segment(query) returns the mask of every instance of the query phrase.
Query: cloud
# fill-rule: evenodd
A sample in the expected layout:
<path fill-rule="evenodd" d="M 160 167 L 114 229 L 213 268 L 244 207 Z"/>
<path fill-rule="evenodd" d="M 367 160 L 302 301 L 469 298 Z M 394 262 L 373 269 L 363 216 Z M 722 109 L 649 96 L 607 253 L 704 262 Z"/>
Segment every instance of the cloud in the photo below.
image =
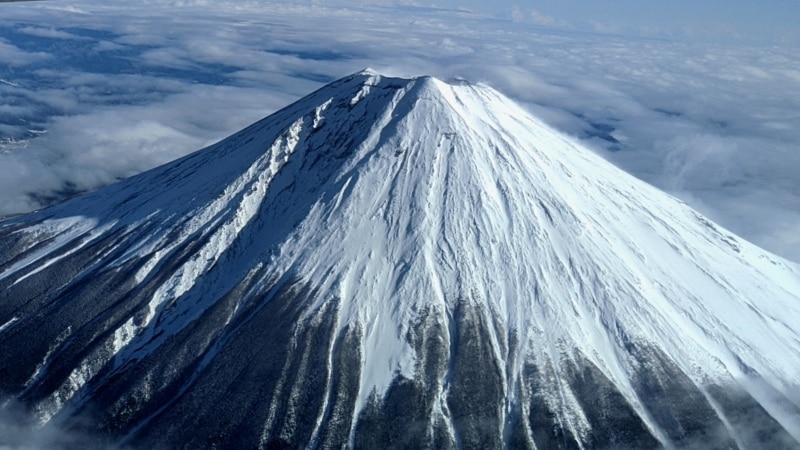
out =
<path fill-rule="evenodd" d="M 567 28 L 571 28 L 571 26 L 568 22 L 542 13 L 532 8 L 529 13 L 530 18 L 533 23 L 540 26 L 547 27 Z"/>
<path fill-rule="evenodd" d="M 9 43 L 4 39 L 0 38 L 0 63 L 12 67 L 24 66 L 48 59 L 52 56 L 44 52 L 27 52 Z"/>
<path fill-rule="evenodd" d="M 287 95 L 243 88 L 194 86 L 184 91 L 171 94 L 154 105 L 99 106 L 78 114 L 55 117 L 48 125 L 46 134 L 33 141 L 27 141 L 25 148 L 11 149 L 4 154 L 0 153 L 0 164 L 5 175 L 0 178 L 0 189 L 6 199 L 2 204 L 5 214 L 39 208 L 49 201 L 57 200 L 70 193 L 90 190 L 159 165 L 211 144 L 227 135 L 230 131 L 242 128 L 289 102 Z M 206 113 L 209 104 L 214 105 L 215 114 L 210 115 Z M 52 96 L 51 100 L 59 101 L 57 96 Z"/>
<path fill-rule="evenodd" d="M 511 15 L 513 21 L 518 22 L 529 22 L 538 26 L 554 28 L 571 28 L 570 24 L 563 20 L 545 14 L 535 9 L 530 9 L 525 12 L 518 6 L 514 6 Z"/>
<path fill-rule="evenodd" d="M 19 29 L 20 32 L 31 36 L 58 39 L 66 39 L 81 40 L 86 38 L 53 28 L 46 28 L 31 26 L 26 26 Z"/>
<path fill-rule="evenodd" d="M 796 211 L 800 211 L 800 151 L 800 51 L 795 47 L 753 47 L 602 35 L 568 30 L 568 24 L 532 9 L 515 9 L 516 23 L 455 10 L 379 4 L 248 1 L 231 2 L 161 1 L 105 4 L 78 0 L 59 4 L 43 2 L 15 8 L 1 19 L 0 56 L 0 95 L 9 100 L 0 111 L 0 214 L 39 208 L 67 186 L 76 190 L 89 189 L 178 157 L 232 133 L 331 80 L 367 67 L 399 75 L 459 76 L 492 85 L 555 126 L 634 175 L 680 197 L 726 227 L 779 254 L 800 261 Z M 49 40 L 41 49 L 23 47 L 22 36 Z"/>
<path fill-rule="evenodd" d="M 39 450 L 88 448 L 100 450 L 109 450 L 122 449 L 122 447 L 111 443 L 106 439 L 100 439 L 87 433 L 83 433 L 72 430 L 67 430 L 51 422 L 45 425 L 39 425 L 26 408 L 13 399 L 5 399 L 0 402 L 0 450 Z"/>

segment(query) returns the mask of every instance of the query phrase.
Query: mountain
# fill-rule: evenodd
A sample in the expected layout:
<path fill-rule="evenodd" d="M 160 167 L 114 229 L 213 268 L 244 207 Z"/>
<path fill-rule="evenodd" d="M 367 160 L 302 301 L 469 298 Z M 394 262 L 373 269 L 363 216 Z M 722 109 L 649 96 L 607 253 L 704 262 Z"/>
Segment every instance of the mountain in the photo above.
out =
<path fill-rule="evenodd" d="M 0 222 L 0 392 L 29 410 L 39 423 L 96 434 L 111 442 L 146 448 L 422 448 L 800 448 L 800 268 L 735 236 L 668 195 L 632 177 L 553 130 L 489 87 L 431 78 L 399 79 L 365 71 L 335 82 L 221 142 L 176 161 L 42 211 Z"/>

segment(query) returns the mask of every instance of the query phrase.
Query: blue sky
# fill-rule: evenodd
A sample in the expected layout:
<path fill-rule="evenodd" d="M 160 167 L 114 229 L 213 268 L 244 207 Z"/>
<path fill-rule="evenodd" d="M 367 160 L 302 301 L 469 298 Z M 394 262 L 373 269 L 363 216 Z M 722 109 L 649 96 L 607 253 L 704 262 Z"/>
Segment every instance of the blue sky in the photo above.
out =
<path fill-rule="evenodd" d="M 514 9 L 515 3 L 492 1 L 491 10 L 468 13 L 426 8 L 342 5 L 299 0 L 291 3 L 266 0 L 152 0 L 142 1 L 63 0 L 0 4 L 0 215 L 31 211 L 72 193 L 95 188 L 163 163 L 217 141 L 339 77 L 370 67 L 390 75 L 460 77 L 491 85 L 539 117 L 632 174 L 676 196 L 739 235 L 784 257 L 800 260 L 800 46 L 780 37 L 793 32 L 798 3 L 764 3 L 764 12 L 749 4 L 717 14 L 711 3 L 672 3 L 646 9 L 631 1 L 604 4 L 542 1 Z M 714 34 L 713 21 L 752 27 L 752 40 L 730 31 Z M 681 28 L 691 21 L 703 23 L 701 36 L 693 37 Z M 640 28 L 651 20 L 667 32 Z M 465 6 L 469 3 L 438 1 L 439 6 Z"/>
<path fill-rule="evenodd" d="M 565 29 L 622 33 L 633 35 L 747 41 L 800 44 L 800 2 L 793 0 L 766 0 L 759 2 L 748 0 L 721 1 L 717 0 L 675 0 L 669 1 L 613 0 L 600 2 L 583 0 L 539 0 L 532 2 L 508 0 L 480 1 L 474 0 L 439 0 L 431 2 L 419 1 L 413 3 L 450 8 L 466 8 L 506 18 L 514 13 L 519 19 Z"/>

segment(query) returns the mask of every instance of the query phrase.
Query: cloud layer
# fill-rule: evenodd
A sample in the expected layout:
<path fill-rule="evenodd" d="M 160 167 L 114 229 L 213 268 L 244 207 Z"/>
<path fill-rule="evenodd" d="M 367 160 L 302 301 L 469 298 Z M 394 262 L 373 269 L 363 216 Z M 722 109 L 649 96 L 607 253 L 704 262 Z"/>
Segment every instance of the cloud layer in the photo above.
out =
<path fill-rule="evenodd" d="M 620 37 L 545 29 L 552 18 L 528 13 L 518 22 L 486 17 L 465 11 L 405 6 L 318 5 L 311 3 L 185 1 L 141 2 L 61 1 L 3 5 L 0 27 L 0 214 L 23 213 L 75 192 L 95 188 L 186 154 L 232 133 L 331 80 L 368 66 L 392 75 L 460 76 L 492 85 L 556 127 L 577 138 L 630 173 L 683 199 L 736 233 L 783 256 L 800 262 L 800 49 L 790 47 L 753 47 Z"/>

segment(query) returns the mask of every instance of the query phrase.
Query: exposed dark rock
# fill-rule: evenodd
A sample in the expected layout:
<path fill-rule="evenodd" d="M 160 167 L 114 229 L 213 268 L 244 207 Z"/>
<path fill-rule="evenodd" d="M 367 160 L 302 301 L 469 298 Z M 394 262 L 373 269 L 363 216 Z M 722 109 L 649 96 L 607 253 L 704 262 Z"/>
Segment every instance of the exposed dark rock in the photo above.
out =
<path fill-rule="evenodd" d="M 653 346 L 632 345 L 632 357 L 640 363 L 634 379 L 634 386 L 641 400 L 651 415 L 672 442 L 679 447 L 693 447 L 711 449 L 728 449 L 737 447 L 729 432 L 699 387 L 692 382 L 669 358 Z"/>

